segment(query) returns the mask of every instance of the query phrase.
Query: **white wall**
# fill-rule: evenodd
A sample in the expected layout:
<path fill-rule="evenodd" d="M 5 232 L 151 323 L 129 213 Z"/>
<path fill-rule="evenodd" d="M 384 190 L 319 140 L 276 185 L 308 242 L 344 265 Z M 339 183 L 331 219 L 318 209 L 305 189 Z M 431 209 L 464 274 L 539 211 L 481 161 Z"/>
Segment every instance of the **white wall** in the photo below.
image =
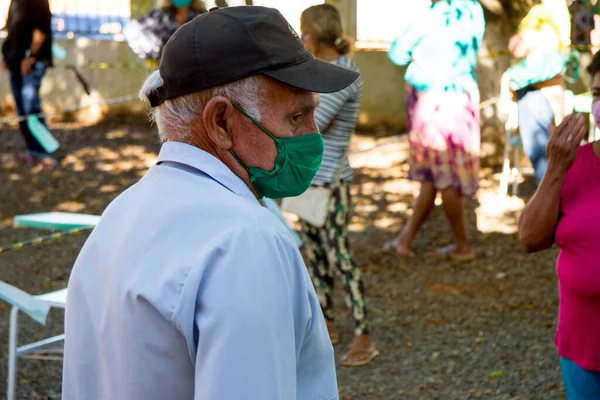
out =
<path fill-rule="evenodd" d="M 253 3 L 255 5 L 275 8 L 279 10 L 283 16 L 287 19 L 291 26 L 300 34 L 299 19 L 302 11 L 312 5 L 325 3 L 324 1 L 314 0 L 254 0 Z M 245 0 L 228 0 L 228 6 L 238 6 L 245 5 Z M 204 1 L 208 9 L 215 6 L 215 1 L 213 0 Z"/>
<path fill-rule="evenodd" d="M 356 0 L 356 12 L 357 46 L 364 48 L 386 48 L 397 36 L 401 34 L 413 18 L 420 12 L 430 6 L 431 0 Z"/>
<path fill-rule="evenodd" d="M 85 106 L 97 103 L 107 99 L 137 94 L 142 83 L 149 71 L 145 68 L 145 64 L 134 55 L 126 43 L 114 41 L 103 41 L 83 39 L 57 40 L 56 42 L 67 50 L 68 54 L 65 61 L 55 60 L 56 67 L 48 70 L 42 82 L 41 94 L 44 111 L 50 115 L 67 108 Z M 8 79 L 8 74 L 1 70 L 0 77 L 0 112 L 4 110 L 11 110 L 9 115 L 14 114 L 12 110 L 13 100 Z M 92 88 L 92 93 L 88 96 L 78 82 L 73 72 L 64 68 L 66 63 L 75 65 Z M 138 112 L 144 110 L 144 103 L 136 101 L 110 108 L 114 110 L 125 107 L 128 112 Z M 91 117 L 99 117 L 102 113 L 102 108 L 94 107 L 87 110 L 91 112 Z M 91 64 L 105 63 L 119 68 L 90 68 Z M 134 64 L 138 68 L 131 68 Z"/>

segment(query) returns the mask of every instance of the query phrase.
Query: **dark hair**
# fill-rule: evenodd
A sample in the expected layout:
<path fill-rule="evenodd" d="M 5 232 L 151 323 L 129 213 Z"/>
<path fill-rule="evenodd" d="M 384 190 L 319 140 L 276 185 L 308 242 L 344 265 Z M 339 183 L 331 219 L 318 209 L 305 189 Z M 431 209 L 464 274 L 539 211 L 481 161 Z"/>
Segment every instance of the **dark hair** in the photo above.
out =
<path fill-rule="evenodd" d="M 587 72 L 591 75 L 592 79 L 596 74 L 600 72 L 600 51 L 599 51 L 595 53 L 591 62 L 587 68 Z"/>
<path fill-rule="evenodd" d="M 319 4 L 308 8 L 303 11 L 301 15 L 301 25 L 306 28 L 311 35 L 318 42 L 335 48 L 338 53 L 342 55 L 348 54 L 352 48 L 351 42 L 343 36 L 341 20 L 339 12 L 336 7 L 329 4 Z"/>

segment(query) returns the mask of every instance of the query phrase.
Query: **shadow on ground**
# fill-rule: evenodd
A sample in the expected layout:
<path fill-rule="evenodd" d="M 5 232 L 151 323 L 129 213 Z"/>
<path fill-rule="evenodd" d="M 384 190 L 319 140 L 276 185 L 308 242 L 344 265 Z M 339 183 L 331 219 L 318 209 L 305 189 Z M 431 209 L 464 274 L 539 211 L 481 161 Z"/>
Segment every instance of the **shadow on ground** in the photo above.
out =
<path fill-rule="evenodd" d="M 355 368 L 337 367 L 341 399 L 559 399 L 562 391 L 557 358 L 553 344 L 557 302 L 554 268 L 556 250 L 528 257 L 519 249 L 515 216 L 524 203 L 521 199 L 500 199 L 495 197 L 497 169 L 489 168 L 482 172 L 482 188 L 477 199 L 468 202 L 468 224 L 479 259 L 469 264 L 431 258 L 427 253 L 449 243 L 451 235 L 440 206 L 436 207 L 417 240 L 414 259 L 402 259 L 381 252 L 382 244 L 393 236 L 409 216 L 415 185 L 407 180 L 406 142 L 402 139 L 352 157 L 356 172 L 353 203 L 355 209 L 350 228 L 354 254 L 365 272 L 372 332 L 383 354 L 369 366 Z M 0 198 L 0 245 L 47 232 L 13 228 L 10 221 L 14 215 L 50 211 L 66 211 L 99 214 L 117 194 L 137 181 L 154 161 L 159 147 L 154 130 L 144 122 L 121 120 L 88 127 L 75 124 L 54 125 L 54 132 L 63 145 L 61 166 L 53 172 L 41 172 L 12 164 L 12 156 L 23 146 L 15 130 L 3 130 L 0 157 L 2 194 Z M 32 293 L 40 293 L 65 287 L 74 260 L 86 237 L 82 234 L 0 255 L 2 279 Z M 60 363 L 22 361 L 19 370 L 19 399 L 60 398 Z M 31 341 L 62 330 L 62 313 L 54 311 L 45 329 L 23 316 L 20 339 Z M 336 293 L 341 343 L 335 347 L 338 360 L 351 340 L 352 320 L 342 301 L 339 284 Z M 0 304 L 0 382 L 6 381 L 6 351 L 8 306 Z M 364 150 L 375 144 L 375 138 L 357 135 L 352 149 Z"/>

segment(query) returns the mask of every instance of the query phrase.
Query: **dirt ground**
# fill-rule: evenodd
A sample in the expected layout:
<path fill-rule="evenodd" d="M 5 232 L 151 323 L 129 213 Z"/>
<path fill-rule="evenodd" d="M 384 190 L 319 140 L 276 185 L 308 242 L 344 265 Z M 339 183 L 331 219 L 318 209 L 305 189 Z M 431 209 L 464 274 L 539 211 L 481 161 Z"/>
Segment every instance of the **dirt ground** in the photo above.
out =
<path fill-rule="evenodd" d="M 350 228 L 354 253 L 365 274 L 372 333 L 382 353 L 371 365 L 357 368 L 337 367 L 341 399 L 561 399 L 562 389 L 558 360 L 553 343 L 557 306 L 557 294 L 554 267 L 556 250 L 529 256 L 520 251 L 516 229 L 516 215 L 523 205 L 523 199 L 501 199 L 497 197 L 498 170 L 487 168 L 481 171 L 481 189 L 477 198 L 468 202 L 468 223 L 479 259 L 469 264 L 433 259 L 427 253 L 450 242 L 450 233 L 439 204 L 423 228 L 416 244 L 416 257 L 406 260 L 381 252 L 382 244 L 393 236 L 407 218 L 416 186 L 407 180 L 406 141 L 357 135 L 354 140 L 352 162 L 356 172 L 353 193 L 354 214 Z M 72 124 L 53 124 L 53 129 L 62 146 L 60 167 L 50 173 L 12 164 L 12 157 L 23 145 L 15 129 L 2 129 L 0 148 L 0 246 L 48 232 L 12 227 L 14 215 L 51 211 L 63 211 L 99 214 L 117 194 L 137 181 L 154 161 L 159 147 L 154 129 L 141 121 L 119 120 L 92 126 Z M 86 237 L 86 233 L 39 245 L 0 254 L 0 279 L 35 294 L 65 288 L 73 262 Z M 60 362 L 22 360 L 19 365 L 19 399 L 60 399 Z M 23 342 L 61 333 L 63 313 L 53 310 L 45 328 L 23 315 L 19 339 Z M 337 287 L 338 322 L 342 341 L 335 349 L 339 360 L 352 338 L 352 321 Z M 9 306 L 0 303 L 0 383 L 6 381 Z M 531 183 L 521 186 L 524 193 L 531 192 Z"/>

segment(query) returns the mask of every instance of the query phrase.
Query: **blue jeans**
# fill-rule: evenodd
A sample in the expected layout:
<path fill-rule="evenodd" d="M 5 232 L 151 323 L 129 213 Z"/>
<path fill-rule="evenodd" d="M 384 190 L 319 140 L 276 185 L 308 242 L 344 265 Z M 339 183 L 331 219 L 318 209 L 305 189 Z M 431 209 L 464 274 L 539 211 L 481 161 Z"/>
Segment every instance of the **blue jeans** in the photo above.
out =
<path fill-rule="evenodd" d="M 568 400 L 600 400 L 600 372 L 596 371 L 591 371 L 581 368 L 571 361 L 561 357 L 560 362 L 567 399 Z"/>
<path fill-rule="evenodd" d="M 531 162 L 535 172 L 535 176 L 538 183 L 542 180 L 547 168 L 547 157 L 546 148 L 549 138 L 549 132 L 548 125 L 554 124 L 554 112 L 548 99 L 542 94 L 541 90 L 530 88 L 526 88 L 517 92 L 517 98 L 519 110 L 519 129 L 524 152 Z"/>
<path fill-rule="evenodd" d="M 11 87 L 18 115 L 23 116 L 31 114 L 36 114 L 41 112 L 41 102 L 39 94 L 42 79 L 45 73 L 46 68 L 44 64 L 40 62 L 36 62 L 32 68 L 32 71 L 27 75 L 23 76 L 20 71 L 10 71 L 9 74 Z M 31 154 L 49 155 L 30 132 L 26 121 L 19 121 L 20 130 L 26 143 L 27 149 Z M 38 119 L 45 125 L 45 118 Z"/>

